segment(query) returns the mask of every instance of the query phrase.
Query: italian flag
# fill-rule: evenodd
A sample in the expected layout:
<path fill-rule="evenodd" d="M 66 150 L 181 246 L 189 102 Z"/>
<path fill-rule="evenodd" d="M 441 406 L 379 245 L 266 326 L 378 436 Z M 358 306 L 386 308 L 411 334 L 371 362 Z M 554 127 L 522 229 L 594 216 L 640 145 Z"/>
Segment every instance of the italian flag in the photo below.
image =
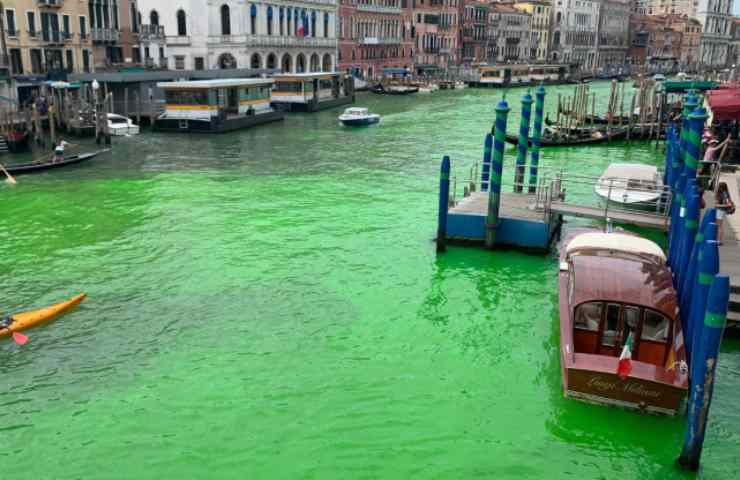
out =
<path fill-rule="evenodd" d="M 619 377 L 623 380 L 628 377 L 632 370 L 632 365 L 631 360 L 632 356 L 633 338 L 632 332 L 630 332 L 621 354 L 619 358 L 618 365 L 617 373 Z"/>

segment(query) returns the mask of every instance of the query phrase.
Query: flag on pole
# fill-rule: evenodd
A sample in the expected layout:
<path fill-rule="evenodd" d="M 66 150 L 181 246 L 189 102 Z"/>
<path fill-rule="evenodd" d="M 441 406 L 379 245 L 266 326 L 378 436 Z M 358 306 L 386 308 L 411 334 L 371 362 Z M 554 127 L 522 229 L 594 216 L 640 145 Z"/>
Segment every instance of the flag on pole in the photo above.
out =
<path fill-rule="evenodd" d="M 631 364 L 633 341 L 633 335 L 631 331 L 626 342 L 619 358 L 617 373 L 620 378 L 624 380 L 628 377 L 632 370 L 632 362 Z"/>

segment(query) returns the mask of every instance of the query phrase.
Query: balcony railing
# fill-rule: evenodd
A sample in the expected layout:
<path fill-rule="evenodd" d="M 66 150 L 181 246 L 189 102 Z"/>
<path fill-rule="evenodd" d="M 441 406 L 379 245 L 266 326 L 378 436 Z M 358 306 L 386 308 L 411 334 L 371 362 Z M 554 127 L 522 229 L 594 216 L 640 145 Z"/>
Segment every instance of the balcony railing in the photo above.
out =
<path fill-rule="evenodd" d="M 46 43 L 53 44 L 59 44 L 63 43 L 63 39 L 62 32 L 58 31 L 50 30 L 42 30 L 41 35 L 41 40 Z"/>
<path fill-rule="evenodd" d="M 337 38 L 307 37 L 293 37 L 262 35 L 232 35 L 228 36 L 209 36 L 208 41 L 209 46 L 229 44 L 251 47 L 273 47 L 277 48 L 304 47 L 323 47 L 336 48 L 337 42 Z M 172 37 L 168 37 L 168 46 L 171 44 L 169 40 Z"/>
<path fill-rule="evenodd" d="M 117 30 L 108 28 L 93 28 L 91 30 L 92 42 L 118 42 L 121 33 Z"/>
<path fill-rule="evenodd" d="M 379 13 L 392 14 L 401 14 L 401 7 L 393 7 L 374 5 L 361 4 L 357 4 L 356 8 L 359 11 L 363 11 Z"/>
<path fill-rule="evenodd" d="M 140 39 L 145 40 L 150 40 L 165 39 L 164 26 L 158 25 L 141 25 Z"/>
<path fill-rule="evenodd" d="M 191 41 L 190 36 L 166 36 L 166 44 L 174 46 L 186 46 L 190 45 Z"/>
<path fill-rule="evenodd" d="M 401 38 L 372 37 L 361 37 L 359 43 L 363 45 L 384 45 L 399 44 L 402 42 Z"/>
<path fill-rule="evenodd" d="M 37 0 L 37 4 L 42 7 L 46 7 L 59 8 L 63 6 L 64 2 L 64 0 Z"/>

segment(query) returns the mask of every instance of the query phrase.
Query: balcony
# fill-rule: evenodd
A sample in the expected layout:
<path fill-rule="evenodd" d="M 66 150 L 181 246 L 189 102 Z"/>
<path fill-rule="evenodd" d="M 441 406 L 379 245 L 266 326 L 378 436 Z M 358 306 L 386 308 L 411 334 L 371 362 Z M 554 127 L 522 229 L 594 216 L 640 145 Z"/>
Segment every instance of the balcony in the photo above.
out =
<path fill-rule="evenodd" d="M 208 36 L 208 46 L 229 45 L 236 45 L 249 47 L 282 48 L 300 47 L 337 48 L 337 38 L 309 37 L 291 37 L 264 35 L 240 35 L 220 36 Z M 168 45 L 171 45 L 169 39 L 173 37 L 168 37 Z"/>
<path fill-rule="evenodd" d="M 120 32 L 118 30 L 107 28 L 92 28 L 91 31 L 92 42 L 109 42 L 114 43 L 119 41 Z"/>
<path fill-rule="evenodd" d="M 388 45 L 399 44 L 402 42 L 401 38 L 372 37 L 361 37 L 359 41 L 360 45 Z"/>
<path fill-rule="evenodd" d="M 164 40 L 165 36 L 164 31 L 164 26 L 156 25 L 141 25 L 140 38 L 141 40 L 146 41 Z"/>
<path fill-rule="evenodd" d="M 64 1 L 65 0 L 36 0 L 37 5 L 40 7 L 59 8 L 63 7 Z"/>
<path fill-rule="evenodd" d="M 51 30 L 42 30 L 41 35 L 41 41 L 45 43 L 54 45 L 58 45 L 63 44 L 64 40 L 62 33 L 63 32 Z"/>
<path fill-rule="evenodd" d="M 166 44 L 169 46 L 189 46 L 191 42 L 190 36 L 166 36 Z"/>
<path fill-rule="evenodd" d="M 361 4 L 357 4 L 356 7 L 358 11 L 362 11 L 378 13 L 391 14 L 401 14 L 401 7 L 393 7 L 374 5 Z"/>

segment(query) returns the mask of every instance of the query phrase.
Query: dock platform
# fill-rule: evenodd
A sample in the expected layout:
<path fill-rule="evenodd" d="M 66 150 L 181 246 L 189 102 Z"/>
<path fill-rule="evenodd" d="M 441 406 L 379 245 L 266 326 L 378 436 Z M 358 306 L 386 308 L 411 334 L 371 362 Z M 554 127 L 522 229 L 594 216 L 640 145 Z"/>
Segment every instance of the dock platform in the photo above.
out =
<path fill-rule="evenodd" d="M 560 226 L 559 216 L 547 213 L 536 207 L 536 195 L 509 193 L 502 193 L 499 215 L 499 223 L 496 229 L 496 244 L 500 245 L 542 250 L 548 249 L 553 236 Z M 485 239 L 489 196 L 487 192 L 474 192 L 459 201 L 455 206 L 449 209 L 447 231 L 447 239 L 453 243 L 483 243 Z"/>
<path fill-rule="evenodd" d="M 592 219 L 603 220 L 606 216 L 615 223 L 655 229 L 665 231 L 667 231 L 670 225 L 670 217 L 663 215 L 659 215 L 648 212 L 620 210 L 609 210 L 602 207 L 579 205 L 558 201 L 553 201 L 550 206 L 552 212 L 568 216 Z"/>

